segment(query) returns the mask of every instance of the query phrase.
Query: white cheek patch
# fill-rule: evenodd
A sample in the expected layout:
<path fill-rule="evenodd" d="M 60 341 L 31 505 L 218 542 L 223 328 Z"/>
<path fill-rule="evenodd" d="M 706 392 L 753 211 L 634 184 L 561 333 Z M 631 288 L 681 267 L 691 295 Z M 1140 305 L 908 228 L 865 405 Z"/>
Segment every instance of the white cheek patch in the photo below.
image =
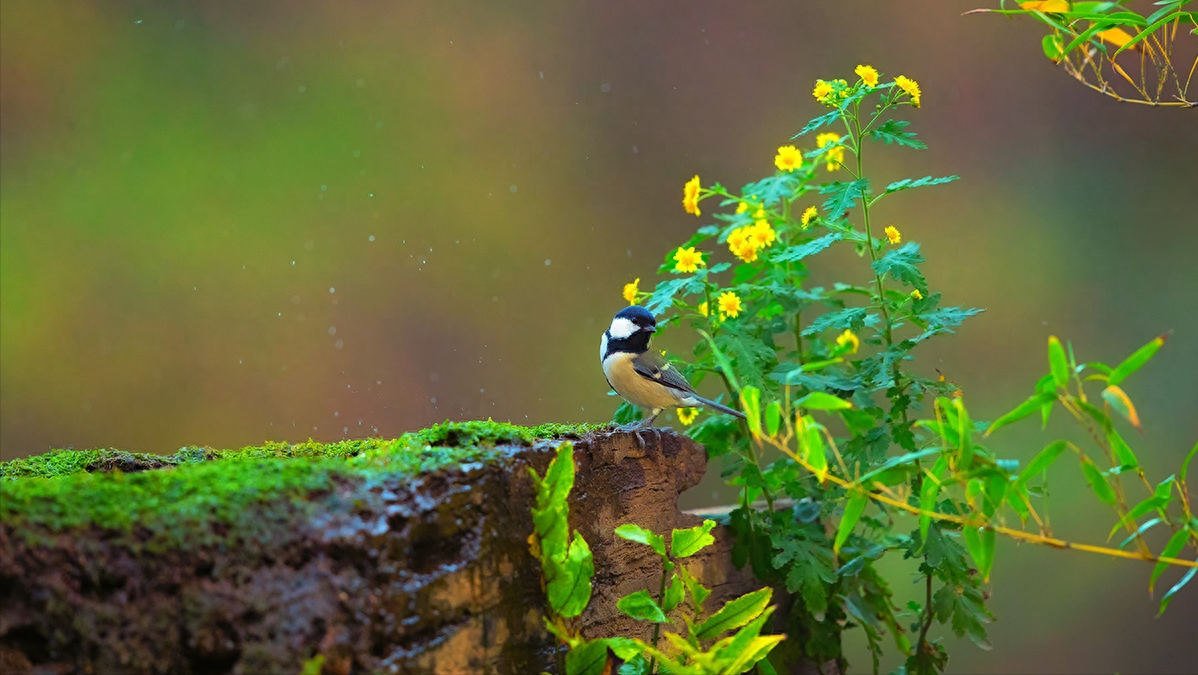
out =
<path fill-rule="evenodd" d="M 605 334 L 601 337 L 600 355 L 602 361 L 607 354 L 608 340 L 607 335 Z"/>
<path fill-rule="evenodd" d="M 609 329 L 610 335 L 616 339 L 625 339 L 629 337 L 638 330 L 637 326 L 630 320 L 626 318 L 618 317 L 613 320 Z"/>

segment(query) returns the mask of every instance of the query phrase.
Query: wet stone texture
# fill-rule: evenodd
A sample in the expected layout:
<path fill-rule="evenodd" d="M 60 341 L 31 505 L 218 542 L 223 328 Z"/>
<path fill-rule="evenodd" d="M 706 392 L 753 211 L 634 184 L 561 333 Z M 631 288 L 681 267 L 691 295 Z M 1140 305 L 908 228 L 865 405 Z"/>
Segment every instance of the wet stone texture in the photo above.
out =
<path fill-rule="evenodd" d="M 555 668 L 550 643 L 540 621 L 545 607 L 537 566 L 528 551 L 532 489 L 526 466 L 543 473 L 561 439 L 503 448 L 498 458 L 413 477 L 336 478 L 331 489 L 304 496 L 311 509 L 264 503 L 257 535 L 177 550 L 138 545 L 138 526 L 123 537 L 95 525 L 58 531 L 0 522 L 0 673 L 294 673 L 308 660 L 323 655 L 322 673 L 533 673 Z M 618 598 L 637 589 L 658 587 L 661 572 L 659 562 L 643 547 L 614 537 L 615 526 L 632 521 L 658 532 L 698 524 L 699 519 L 676 510 L 677 494 L 699 482 L 707 463 L 703 449 L 687 438 L 668 432 L 642 434 L 643 443 L 630 434 L 600 432 L 573 439 L 579 475 L 571 501 L 571 524 L 582 532 L 595 554 L 595 595 L 582 620 L 586 636 L 634 635 L 640 626 L 615 610 Z M 747 573 L 730 568 L 730 537 L 722 533 L 717 544 L 687 563 L 715 592 L 708 606 L 760 586 Z"/>

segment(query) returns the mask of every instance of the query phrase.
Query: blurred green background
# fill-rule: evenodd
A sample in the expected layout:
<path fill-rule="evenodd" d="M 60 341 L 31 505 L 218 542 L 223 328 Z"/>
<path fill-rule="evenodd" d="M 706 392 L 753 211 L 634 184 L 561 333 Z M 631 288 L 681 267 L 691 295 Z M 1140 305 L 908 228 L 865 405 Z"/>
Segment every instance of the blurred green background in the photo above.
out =
<path fill-rule="evenodd" d="M 995 16 L 960 16 L 972 2 L 678 3 L 257 2 L 67 4 L 5 0 L 0 9 L 0 457 L 8 459 L 60 447 L 107 447 L 166 453 L 186 444 L 232 447 L 274 441 L 393 435 L 441 420 L 491 417 L 524 423 L 607 420 L 613 410 L 594 352 L 626 282 L 638 276 L 649 286 L 662 255 L 702 224 L 680 208 L 682 183 L 693 174 L 734 187 L 773 171 L 773 151 L 820 109 L 809 95 L 814 78 L 847 77 L 858 62 L 915 78 L 923 87 L 923 109 L 910 114 L 929 151 L 877 147 L 872 162 L 883 178 L 960 173 L 962 181 L 889 199 L 880 215 L 925 248 L 929 281 L 951 303 L 987 308 L 958 333 L 924 349 L 918 369 L 938 368 L 963 388 L 975 417 L 993 419 L 1027 395 L 1045 367 L 1044 346 L 1050 332 L 1075 341 L 1081 359 L 1115 362 L 1160 332 L 1174 331 L 1164 351 L 1127 385 L 1146 426 L 1131 442 L 1156 480 L 1175 470 L 1198 434 L 1198 276 L 1198 113 L 1117 103 L 1085 89 L 1043 59 L 1038 26 Z M 964 643 L 951 648 L 950 672 L 1186 672 L 1197 663 L 1198 596 L 1187 588 L 1161 620 L 1146 593 L 1148 564 L 1000 544 L 993 587 L 992 653 Z M 1062 462 L 1051 510 L 1057 535 L 1099 543 L 1112 521 L 1086 522 L 1094 501 L 1076 469 Z M 1001 454 L 1027 459 L 1050 439 L 1028 423 L 995 440 Z M 859 281 L 864 267 L 851 256 L 825 260 L 825 277 Z M 682 499 L 694 507 L 717 499 L 718 476 Z M 891 578 L 903 598 L 913 592 L 900 565 Z M 677 332 L 671 345 L 684 355 L 689 346 Z M 854 670 L 869 668 L 858 644 Z"/>

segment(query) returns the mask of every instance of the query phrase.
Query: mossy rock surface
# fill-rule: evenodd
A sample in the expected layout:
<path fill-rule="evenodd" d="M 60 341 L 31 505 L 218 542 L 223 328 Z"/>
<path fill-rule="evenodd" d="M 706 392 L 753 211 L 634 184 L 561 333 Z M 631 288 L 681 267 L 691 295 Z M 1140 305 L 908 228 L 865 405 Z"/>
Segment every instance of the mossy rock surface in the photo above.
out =
<path fill-rule="evenodd" d="M 186 448 L 170 456 L 134 455 L 111 450 L 63 451 L 0 464 L 0 593 L 6 598 L 0 629 L 0 663 L 6 673 L 295 673 L 318 658 L 322 673 L 537 672 L 552 666 L 551 642 L 542 625 L 544 597 L 536 564 L 528 552 L 532 490 L 528 468 L 543 472 L 559 443 L 573 441 L 579 476 L 571 500 L 571 523 L 589 540 L 596 562 L 595 593 L 581 624 L 590 635 L 615 634 L 638 627 L 614 607 L 619 596 L 660 583 L 660 562 L 612 533 L 621 522 L 636 522 L 659 532 L 698 523 L 675 509 L 679 492 L 698 483 L 707 462 L 703 449 L 688 438 L 664 431 L 635 435 L 580 426 L 521 427 L 492 421 L 445 424 L 394 439 L 295 444 L 275 443 L 232 451 Z M 724 543 L 692 561 L 715 592 L 712 603 L 757 584 L 732 570 Z"/>

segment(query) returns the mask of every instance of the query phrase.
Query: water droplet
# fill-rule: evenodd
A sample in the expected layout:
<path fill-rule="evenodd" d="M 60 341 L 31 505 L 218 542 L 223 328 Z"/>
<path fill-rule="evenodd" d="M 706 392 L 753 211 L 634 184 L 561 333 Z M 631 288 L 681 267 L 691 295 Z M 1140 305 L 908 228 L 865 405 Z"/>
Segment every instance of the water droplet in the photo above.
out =
<path fill-rule="evenodd" d="M 610 83 L 603 83 L 600 88 L 601 93 L 608 93 L 611 91 L 612 87 Z"/>
<path fill-rule="evenodd" d="M 539 79 L 544 79 L 544 75 L 543 71 L 539 71 L 538 73 Z"/>
<path fill-rule="evenodd" d="M 514 194 L 518 191 L 518 187 L 513 184 L 509 186 L 509 191 Z"/>
<path fill-rule="evenodd" d="M 305 93 L 306 91 L 306 86 L 302 85 L 301 84 L 298 88 L 298 92 L 301 93 Z"/>
<path fill-rule="evenodd" d="M 374 242 L 375 241 L 375 237 L 374 235 L 370 235 L 368 238 L 369 243 L 370 242 Z"/>
<path fill-rule="evenodd" d="M 430 400 L 430 402 L 435 404 L 437 401 L 436 397 L 432 397 Z"/>
<path fill-rule="evenodd" d="M 330 294 L 335 293 L 335 288 L 330 286 L 329 291 Z"/>
<path fill-rule="evenodd" d="M 320 187 L 320 189 L 323 193 L 323 191 L 327 191 L 327 186 L 326 184 L 322 184 Z"/>
<path fill-rule="evenodd" d="M 339 411 L 335 411 L 334 413 L 334 417 L 339 417 Z"/>
<path fill-rule="evenodd" d="M 551 261 L 550 259 L 546 259 L 544 262 L 545 267 L 546 266 L 550 266 L 551 265 Z"/>
<path fill-rule="evenodd" d="M 383 128 L 383 121 L 380 120 L 376 122 L 376 128 L 379 129 Z"/>
<path fill-rule="evenodd" d="M 334 345 L 336 349 L 342 349 L 344 345 L 343 340 L 338 339 L 335 343 Z"/>
<path fill-rule="evenodd" d="M 329 326 L 328 331 L 328 335 L 332 336 L 336 335 L 337 330 L 335 326 Z"/>
<path fill-rule="evenodd" d="M 296 261 L 294 260 L 293 261 L 292 259 L 291 264 L 293 267 L 296 263 Z"/>
<path fill-rule="evenodd" d="M 359 149 L 360 150 L 355 150 L 353 153 L 353 157 L 358 158 L 361 156 L 361 150 Z"/>

